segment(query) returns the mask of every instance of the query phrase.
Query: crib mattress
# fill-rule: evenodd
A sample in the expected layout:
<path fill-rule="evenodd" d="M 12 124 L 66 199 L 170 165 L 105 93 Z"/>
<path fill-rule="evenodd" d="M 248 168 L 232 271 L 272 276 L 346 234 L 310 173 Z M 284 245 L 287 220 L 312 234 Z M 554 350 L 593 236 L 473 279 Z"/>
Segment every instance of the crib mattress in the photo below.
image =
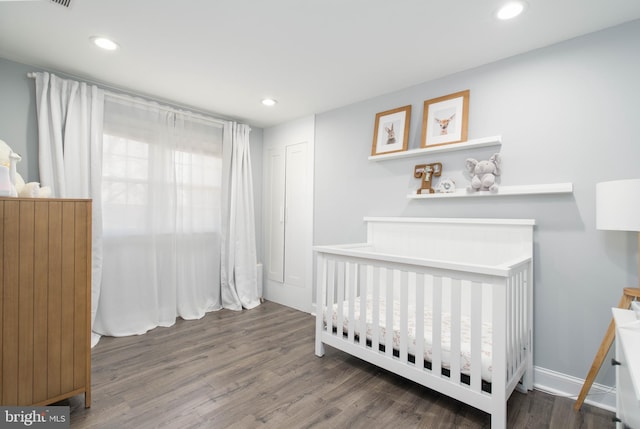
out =
<path fill-rule="evenodd" d="M 481 329 L 482 335 L 481 344 L 481 359 L 482 363 L 481 376 L 484 381 L 491 383 L 492 359 L 491 353 L 492 347 L 492 328 L 490 323 L 483 323 Z M 461 373 L 470 376 L 471 370 L 471 327 L 470 318 L 462 316 L 461 321 L 461 334 L 460 361 Z M 451 317 L 449 313 L 442 313 L 441 328 L 441 359 L 443 368 L 449 370 L 451 359 Z M 433 315 L 430 310 L 424 309 L 424 327 L 425 343 L 424 360 L 432 363 L 432 345 Z M 415 307 L 410 304 L 408 319 L 408 351 L 411 356 L 415 356 L 416 342 L 416 333 Z M 392 346 L 394 350 L 399 350 L 401 334 L 400 329 L 400 303 L 394 300 Z M 378 303 L 379 311 L 379 326 L 377 327 L 379 344 L 386 346 L 386 304 L 383 300 Z M 373 299 L 369 296 L 366 300 L 366 340 L 373 340 Z M 356 322 L 354 332 L 356 336 L 361 336 L 360 327 L 360 296 L 354 299 L 354 318 Z M 349 319 L 349 303 L 345 300 L 342 304 L 343 328 L 344 335 L 348 333 Z M 337 312 L 338 304 L 334 304 L 332 314 L 333 326 L 337 327 Z M 326 327 L 326 312 L 323 319 Z"/>

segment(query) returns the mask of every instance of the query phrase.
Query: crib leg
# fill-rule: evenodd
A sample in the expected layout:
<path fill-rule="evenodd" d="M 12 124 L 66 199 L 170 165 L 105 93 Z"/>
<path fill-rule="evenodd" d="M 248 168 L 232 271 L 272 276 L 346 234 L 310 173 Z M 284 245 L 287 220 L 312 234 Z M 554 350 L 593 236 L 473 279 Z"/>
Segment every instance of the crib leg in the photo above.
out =
<path fill-rule="evenodd" d="M 491 415 L 491 429 L 507 429 L 507 407 L 506 403 L 499 409 L 494 411 Z"/>
<path fill-rule="evenodd" d="M 324 356 L 325 352 L 324 344 L 322 343 L 321 338 L 323 327 L 323 322 L 321 316 L 316 315 L 316 319 L 315 340 L 315 352 L 316 356 L 320 357 Z"/>
<path fill-rule="evenodd" d="M 531 390 L 533 390 L 533 371 L 529 366 L 523 375 L 520 381 L 515 388 L 518 392 L 526 394 Z"/>
<path fill-rule="evenodd" d="M 533 390 L 533 370 L 531 369 L 527 369 L 527 370 L 523 376 L 522 384 L 525 391 L 526 394 L 528 390 Z"/>

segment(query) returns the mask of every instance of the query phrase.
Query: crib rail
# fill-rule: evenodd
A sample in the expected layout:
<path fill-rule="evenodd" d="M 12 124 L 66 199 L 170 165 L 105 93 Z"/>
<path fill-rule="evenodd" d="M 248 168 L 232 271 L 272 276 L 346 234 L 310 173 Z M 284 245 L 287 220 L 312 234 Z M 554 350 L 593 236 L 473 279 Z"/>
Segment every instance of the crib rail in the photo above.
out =
<path fill-rule="evenodd" d="M 316 355 L 323 356 L 325 344 L 338 348 L 492 414 L 494 419 L 506 422 L 506 400 L 520 381 L 526 389 L 532 389 L 532 307 L 531 259 L 524 258 L 502 267 L 482 267 L 411 259 L 387 255 L 376 255 L 369 251 L 359 252 L 356 247 L 342 248 L 317 247 L 317 286 Z"/>

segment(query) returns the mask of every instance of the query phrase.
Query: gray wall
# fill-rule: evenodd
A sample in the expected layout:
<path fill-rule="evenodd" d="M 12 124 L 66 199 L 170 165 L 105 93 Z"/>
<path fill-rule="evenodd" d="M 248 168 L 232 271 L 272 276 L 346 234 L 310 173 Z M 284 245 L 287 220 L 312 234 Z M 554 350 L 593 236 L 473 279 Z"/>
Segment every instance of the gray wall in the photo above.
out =
<path fill-rule="evenodd" d="M 640 93 L 640 56 L 638 52 L 640 21 L 630 23 L 342 108 L 316 115 L 314 244 L 361 242 L 365 237 L 364 216 L 482 217 L 535 219 L 535 366 L 584 379 L 611 317 L 610 307 L 617 305 L 623 287 L 637 284 L 637 236 L 633 233 L 595 230 L 595 184 L 600 181 L 640 177 L 640 126 L 638 100 Z M 502 147 L 475 149 L 417 158 L 373 162 L 366 160 L 371 150 L 375 113 L 409 104 L 413 105 L 409 148 L 420 148 L 423 104 L 425 100 L 470 88 L 469 139 L 502 135 Z M 426 161 L 443 163 L 444 175 L 456 178 L 458 186 L 467 187 L 468 181 L 462 177 L 465 158 L 485 159 L 499 149 L 503 159 L 502 185 L 518 185 L 573 182 L 574 194 L 419 200 L 408 200 L 405 195 L 419 187 L 419 180 L 412 178 L 413 165 Z M 596 382 L 614 385 L 614 371 L 605 364 Z"/>
<path fill-rule="evenodd" d="M 27 73 L 36 70 L 31 67 L 0 58 L 0 139 L 6 142 L 14 151 L 22 156 L 22 160 L 17 166 L 17 171 L 22 175 L 26 182 L 39 180 L 37 142 L 38 137 L 37 130 L 35 96 L 35 85 L 33 80 L 27 77 Z"/>

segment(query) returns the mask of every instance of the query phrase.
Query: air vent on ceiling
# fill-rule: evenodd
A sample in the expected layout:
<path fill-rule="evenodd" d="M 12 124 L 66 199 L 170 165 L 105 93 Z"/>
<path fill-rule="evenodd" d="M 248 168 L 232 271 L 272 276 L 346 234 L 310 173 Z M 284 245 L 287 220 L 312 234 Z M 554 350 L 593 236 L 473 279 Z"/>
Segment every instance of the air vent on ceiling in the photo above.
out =
<path fill-rule="evenodd" d="M 65 7 L 69 7 L 70 6 L 71 0 L 50 0 L 51 3 L 54 3 Z"/>

